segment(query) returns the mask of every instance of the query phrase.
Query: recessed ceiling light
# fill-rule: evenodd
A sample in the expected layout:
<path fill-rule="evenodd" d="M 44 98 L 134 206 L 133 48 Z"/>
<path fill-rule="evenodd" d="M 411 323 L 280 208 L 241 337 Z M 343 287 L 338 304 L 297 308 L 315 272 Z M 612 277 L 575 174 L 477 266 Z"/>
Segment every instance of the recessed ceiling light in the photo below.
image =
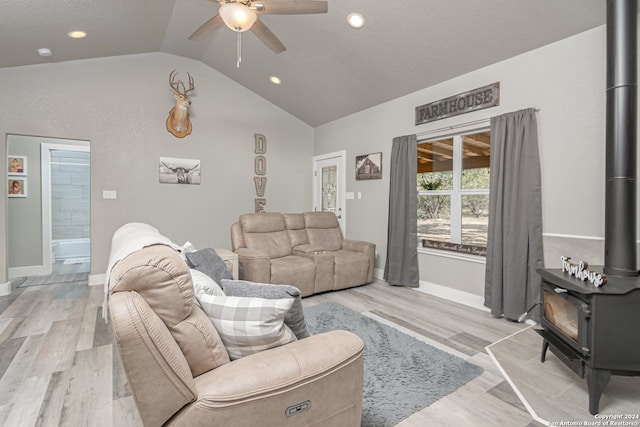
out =
<path fill-rule="evenodd" d="M 69 38 L 80 39 L 85 38 L 87 35 L 88 34 L 84 31 L 78 30 L 74 31 L 72 31 L 67 34 Z"/>
<path fill-rule="evenodd" d="M 347 16 L 347 21 L 351 27 L 358 29 L 363 27 L 365 23 L 365 20 L 363 16 L 359 13 L 352 13 Z"/>
<path fill-rule="evenodd" d="M 47 57 L 52 55 L 52 50 L 48 48 L 40 48 L 36 50 L 38 54 L 43 57 Z"/>
<path fill-rule="evenodd" d="M 273 84 L 277 85 L 281 84 L 281 79 L 275 76 L 271 76 L 269 79 Z"/>

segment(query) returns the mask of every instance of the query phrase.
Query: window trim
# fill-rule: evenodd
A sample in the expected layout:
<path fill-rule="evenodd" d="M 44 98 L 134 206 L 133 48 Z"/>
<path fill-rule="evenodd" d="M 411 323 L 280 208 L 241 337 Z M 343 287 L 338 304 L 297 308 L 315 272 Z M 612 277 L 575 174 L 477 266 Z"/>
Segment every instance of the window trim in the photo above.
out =
<path fill-rule="evenodd" d="M 483 132 L 490 132 L 490 121 L 488 119 L 480 125 L 473 123 L 477 126 L 465 128 L 465 125 L 456 126 L 456 131 L 431 135 L 417 141 L 417 145 L 448 138 L 453 139 L 452 185 L 452 189 L 448 190 L 422 190 L 418 191 L 418 197 L 425 195 L 445 195 L 450 196 L 451 203 L 450 210 L 450 238 L 449 242 L 456 244 L 462 244 L 462 198 L 464 195 L 483 194 L 490 195 L 490 189 L 462 189 L 461 176 L 462 178 L 463 150 L 463 138 L 465 135 Z M 472 255 L 439 249 L 422 247 L 418 242 L 418 248 L 419 252 L 459 259 L 467 260 L 477 262 L 484 259 L 482 256 Z M 447 130 L 455 129 L 453 126 Z"/>
<path fill-rule="evenodd" d="M 419 246 L 418 249 L 418 253 L 421 253 L 429 255 L 436 256 L 464 261 L 477 263 L 482 264 L 486 264 L 486 257 L 484 256 L 475 255 L 467 254 L 459 252 L 443 250 L 441 249 L 427 248 Z"/>

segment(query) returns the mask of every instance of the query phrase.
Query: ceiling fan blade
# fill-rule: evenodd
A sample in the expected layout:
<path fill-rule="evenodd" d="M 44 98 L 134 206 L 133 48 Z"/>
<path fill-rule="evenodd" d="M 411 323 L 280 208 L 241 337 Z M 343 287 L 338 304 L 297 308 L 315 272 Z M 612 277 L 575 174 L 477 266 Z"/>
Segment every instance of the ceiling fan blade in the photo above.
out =
<path fill-rule="evenodd" d="M 310 0 L 255 0 L 252 4 L 258 14 L 311 14 L 328 13 L 328 1 Z"/>
<path fill-rule="evenodd" d="M 282 43 L 268 27 L 259 19 L 257 19 L 250 29 L 264 44 L 277 54 L 282 52 L 286 50 L 286 47 Z"/>
<path fill-rule="evenodd" d="M 224 25 L 222 18 L 218 13 L 217 15 L 207 21 L 189 36 L 189 40 L 194 40 L 198 41 L 206 38 L 212 34 Z"/>

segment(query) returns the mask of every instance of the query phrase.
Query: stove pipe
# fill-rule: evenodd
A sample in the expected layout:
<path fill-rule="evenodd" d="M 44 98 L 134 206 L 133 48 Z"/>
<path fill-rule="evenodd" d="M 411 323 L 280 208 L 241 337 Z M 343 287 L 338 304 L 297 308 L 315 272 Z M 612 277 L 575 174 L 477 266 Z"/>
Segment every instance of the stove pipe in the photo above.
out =
<path fill-rule="evenodd" d="M 638 276 L 636 261 L 636 238 L 637 204 L 636 200 L 637 162 L 637 41 L 638 0 L 607 0 L 607 11 L 606 28 L 607 38 L 606 71 L 606 171 L 605 216 L 605 258 L 604 273 L 614 276 Z"/>

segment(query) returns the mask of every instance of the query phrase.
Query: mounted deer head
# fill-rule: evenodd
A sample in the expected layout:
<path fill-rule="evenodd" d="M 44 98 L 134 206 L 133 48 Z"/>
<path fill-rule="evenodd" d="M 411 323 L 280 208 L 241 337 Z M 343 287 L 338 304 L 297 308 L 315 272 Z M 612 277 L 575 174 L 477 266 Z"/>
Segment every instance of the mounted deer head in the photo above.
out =
<path fill-rule="evenodd" d="M 192 125 L 189 118 L 188 108 L 191 104 L 188 94 L 195 89 L 193 78 L 188 73 L 189 83 L 189 89 L 187 89 L 184 83 L 180 80 L 176 81 L 177 72 L 174 70 L 170 73 L 169 82 L 171 88 L 171 92 L 176 101 L 175 105 L 170 111 L 166 123 L 167 130 L 175 136 L 181 138 L 190 134 L 192 130 Z"/>

